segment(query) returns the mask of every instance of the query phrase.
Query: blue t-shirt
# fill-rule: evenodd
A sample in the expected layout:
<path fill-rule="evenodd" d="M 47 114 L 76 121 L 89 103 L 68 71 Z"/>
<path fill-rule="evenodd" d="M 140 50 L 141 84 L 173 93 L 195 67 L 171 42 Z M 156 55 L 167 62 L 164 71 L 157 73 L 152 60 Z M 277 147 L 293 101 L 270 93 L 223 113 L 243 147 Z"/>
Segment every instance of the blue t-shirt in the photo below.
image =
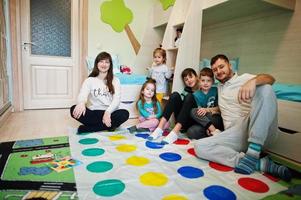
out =
<path fill-rule="evenodd" d="M 193 93 L 195 101 L 196 101 L 198 107 L 208 108 L 209 107 L 214 107 L 218 106 L 217 88 L 215 87 L 211 87 L 207 94 L 206 94 L 201 90 L 196 91 Z"/>
<path fill-rule="evenodd" d="M 141 116 L 145 118 L 147 118 L 152 115 L 154 115 L 157 117 L 155 118 L 160 118 L 162 114 L 162 110 L 159 102 L 157 100 L 157 111 L 155 114 L 154 109 L 153 103 L 146 103 L 146 101 L 142 107 L 142 103 L 141 100 L 139 100 L 137 106 L 138 104 L 138 109 Z"/>

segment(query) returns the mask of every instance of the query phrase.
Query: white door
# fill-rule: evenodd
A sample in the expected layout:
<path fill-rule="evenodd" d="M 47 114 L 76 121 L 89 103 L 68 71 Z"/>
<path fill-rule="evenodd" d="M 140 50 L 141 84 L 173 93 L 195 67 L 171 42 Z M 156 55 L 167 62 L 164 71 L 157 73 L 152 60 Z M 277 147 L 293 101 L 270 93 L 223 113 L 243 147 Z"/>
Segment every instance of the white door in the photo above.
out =
<path fill-rule="evenodd" d="M 22 60 L 23 89 L 24 109 L 62 108 L 69 107 L 74 103 L 78 92 L 78 74 L 79 52 L 78 48 L 79 40 L 79 0 L 21 0 L 21 26 Z"/>

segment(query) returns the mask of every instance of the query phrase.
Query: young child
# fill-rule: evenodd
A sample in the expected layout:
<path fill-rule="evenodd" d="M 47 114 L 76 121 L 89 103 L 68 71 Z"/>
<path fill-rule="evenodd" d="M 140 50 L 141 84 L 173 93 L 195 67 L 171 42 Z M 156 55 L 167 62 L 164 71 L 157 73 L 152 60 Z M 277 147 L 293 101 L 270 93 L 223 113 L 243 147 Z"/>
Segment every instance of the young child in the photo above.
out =
<path fill-rule="evenodd" d="M 165 138 L 167 143 L 171 143 L 177 140 L 177 135 L 181 129 L 187 129 L 193 125 L 194 121 L 190 117 L 190 112 L 192 108 L 196 106 L 192 93 L 199 89 L 199 82 L 197 74 L 195 70 L 191 68 L 187 68 L 182 71 L 181 78 L 184 83 L 185 87 L 181 94 L 177 92 L 173 92 L 170 97 L 164 108 L 163 115 L 157 128 L 153 132 L 148 139 L 151 140 L 155 140 L 162 136 L 163 131 L 165 126 L 173 113 L 175 118 L 176 123 L 174 128 L 169 134 L 170 136 Z M 192 139 L 198 139 L 197 137 Z"/>
<path fill-rule="evenodd" d="M 132 133 L 134 132 L 147 131 L 153 131 L 157 126 L 159 122 L 159 118 L 160 118 L 162 114 L 162 110 L 160 104 L 157 100 L 156 95 L 156 81 L 153 79 L 149 78 L 142 86 L 140 93 L 139 99 L 137 103 L 137 108 L 139 112 L 140 116 L 139 117 L 139 121 L 140 123 L 135 126 L 133 126 L 127 129 Z"/>
<path fill-rule="evenodd" d="M 214 82 L 214 75 L 211 69 L 209 68 L 203 68 L 200 72 L 200 90 L 197 91 L 193 94 L 198 107 L 199 108 L 196 108 L 192 109 L 191 114 L 192 118 L 197 122 L 204 128 L 207 130 L 207 135 L 210 136 L 220 133 L 221 131 L 215 127 L 212 121 L 216 117 L 220 119 L 219 109 L 218 107 L 217 88 L 212 86 Z"/>
<path fill-rule="evenodd" d="M 78 128 L 78 134 L 86 132 L 93 132 L 105 130 L 113 130 L 118 127 L 123 123 L 128 120 L 129 116 L 129 112 L 124 109 L 118 109 L 120 102 L 120 83 L 118 78 L 113 75 L 113 68 L 112 59 L 110 54 L 106 52 L 102 52 L 98 54 L 95 60 L 93 69 L 88 78 L 83 82 L 82 87 L 78 96 L 78 103 L 70 108 L 70 113 L 73 118 L 82 123 Z"/>
<path fill-rule="evenodd" d="M 167 86 L 168 82 L 167 79 L 171 78 L 172 74 L 171 68 L 170 70 L 165 63 L 166 63 L 166 52 L 164 49 L 160 48 L 156 48 L 153 53 L 153 60 L 154 64 L 149 68 L 148 67 L 149 71 L 150 77 L 155 80 L 156 80 L 156 96 L 159 102 L 161 103 L 164 95 L 167 91 Z"/>
<path fill-rule="evenodd" d="M 177 47 L 179 46 L 180 40 L 182 34 L 182 30 L 184 29 L 181 28 L 177 28 L 176 31 L 175 43 L 174 46 Z"/>

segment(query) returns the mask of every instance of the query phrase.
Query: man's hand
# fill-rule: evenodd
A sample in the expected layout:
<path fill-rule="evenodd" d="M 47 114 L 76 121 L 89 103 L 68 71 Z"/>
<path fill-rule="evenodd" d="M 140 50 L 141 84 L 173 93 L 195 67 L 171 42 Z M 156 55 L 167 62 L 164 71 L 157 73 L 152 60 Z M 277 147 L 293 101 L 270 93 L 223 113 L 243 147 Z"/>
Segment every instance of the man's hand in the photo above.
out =
<path fill-rule="evenodd" d="M 80 103 L 76 105 L 74 109 L 72 115 L 73 113 L 73 115 L 76 119 L 80 119 L 79 118 L 82 114 L 84 117 L 86 110 L 86 108 L 85 103 Z"/>
<path fill-rule="evenodd" d="M 255 93 L 256 89 L 256 78 L 253 78 L 248 81 L 243 85 L 241 87 L 238 94 L 238 99 L 239 103 L 245 102 L 247 103 L 251 102 L 252 99 Z"/>
<path fill-rule="evenodd" d="M 111 114 L 108 112 L 106 110 L 103 116 L 102 122 L 108 127 L 111 127 Z"/>

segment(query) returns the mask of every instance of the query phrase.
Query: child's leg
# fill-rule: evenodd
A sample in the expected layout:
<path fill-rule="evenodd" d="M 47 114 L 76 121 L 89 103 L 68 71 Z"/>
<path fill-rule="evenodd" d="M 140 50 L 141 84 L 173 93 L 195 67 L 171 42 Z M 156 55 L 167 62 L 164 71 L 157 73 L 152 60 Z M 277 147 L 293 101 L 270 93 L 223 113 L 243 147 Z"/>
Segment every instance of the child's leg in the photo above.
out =
<path fill-rule="evenodd" d="M 145 120 L 142 122 L 136 125 L 136 126 L 138 129 L 141 128 L 147 128 L 151 131 L 152 131 L 158 126 L 159 120 L 157 118 L 153 118 L 151 119 Z"/>

